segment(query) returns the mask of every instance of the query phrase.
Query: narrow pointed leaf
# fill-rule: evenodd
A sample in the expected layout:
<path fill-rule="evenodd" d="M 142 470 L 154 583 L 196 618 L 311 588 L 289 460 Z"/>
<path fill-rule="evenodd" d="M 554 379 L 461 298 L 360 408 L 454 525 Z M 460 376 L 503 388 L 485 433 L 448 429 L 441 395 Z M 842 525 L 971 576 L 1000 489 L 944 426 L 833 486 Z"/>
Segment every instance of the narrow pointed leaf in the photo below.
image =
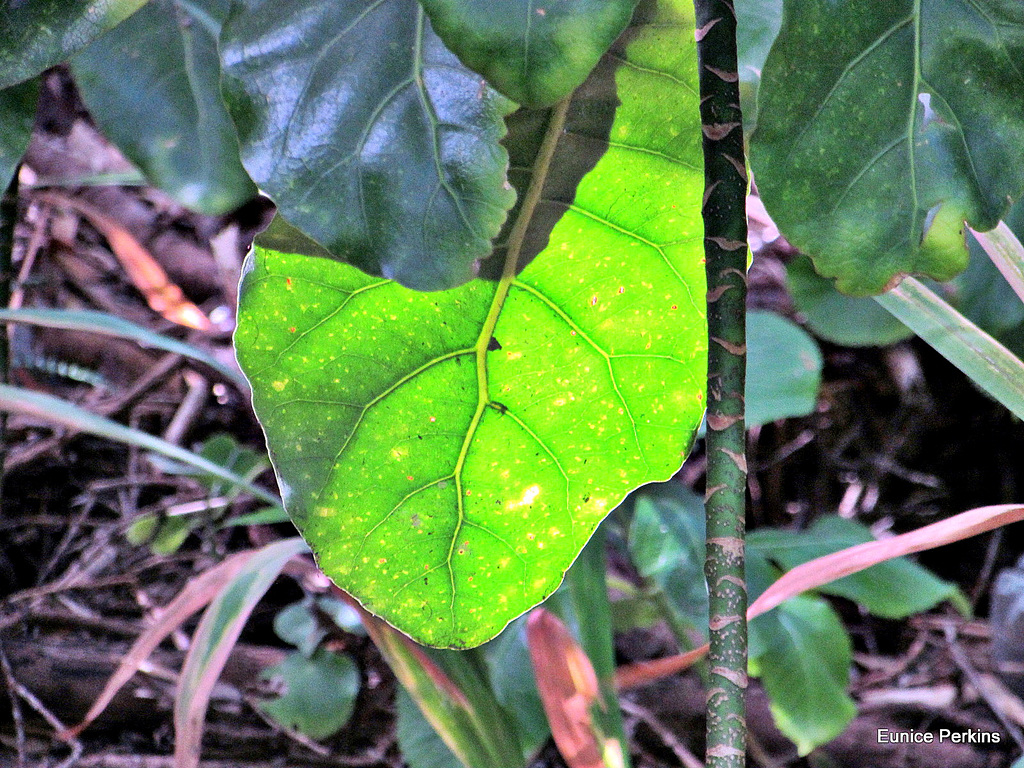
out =
<path fill-rule="evenodd" d="M 199 755 L 206 712 L 210 696 L 231 651 L 252 611 L 291 558 L 309 550 L 298 536 L 274 542 L 251 554 L 206 610 L 197 628 L 179 678 L 174 710 L 175 734 L 175 767 L 180 768 L 196 768 L 199 763 Z"/>
<path fill-rule="evenodd" d="M 3 31 L 0 41 L 0 89 L 34 77 L 44 70 L 61 62 L 128 17 L 144 5 L 148 0 L 83 0 L 73 3 L 66 0 L 29 0 L 25 2 L 5 2 L 0 12 L 0 27 Z"/>
<path fill-rule="evenodd" d="M 493 87 L 518 103 L 528 106 L 550 105 L 566 96 L 579 86 L 630 20 L 637 0 L 510 0 L 501 3 L 490 0 L 419 0 L 429 15 L 437 33 L 468 67 L 483 75 Z"/>
<path fill-rule="evenodd" d="M 257 184 L 273 198 L 282 216 L 341 260 L 420 290 L 437 290 L 462 284 L 474 276 L 477 261 L 487 256 L 516 196 L 505 180 L 508 153 L 498 144 L 505 131 L 503 118 L 514 106 L 456 60 L 433 32 L 417 0 L 344 0 L 340 2 L 243 0 L 225 27 L 221 42 L 227 95 L 240 136 L 244 165 Z"/>
<path fill-rule="evenodd" d="M 70 63 L 82 97 L 101 129 L 152 182 L 184 205 L 209 215 L 219 215 L 237 208 L 257 193 L 242 167 L 235 133 L 220 95 L 220 66 L 216 48 L 221 19 L 178 0 L 150 0 L 145 8 L 75 56 Z"/>
<path fill-rule="evenodd" d="M 35 116 L 39 89 L 39 80 L 33 80 L 21 84 L 0 90 L 0 187 L 6 190 L 27 148 L 30 139 Z"/>
<path fill-rule="evenodd" d="M 758 128 L 752 139 L 751 162 L 764 204 L 788 240 L 812 257 L 820 274 L 837 279 L 839 290 L 856 295 L 879 293 L 901 273 L 920 273 L 945 281 L 963 270 L 967 263 L 963 221 L 980 230 L 992 229 L 1024 188 L 1024 74 L 1018 65 L 1024 55 L 1024 4 L 1002 0 L 902 0 L 869 4 L 853 0 L 793 0 L 787 3 L 783 26 L 766 63 L 759 93 Z"/>
<path fill-rule="evenodd" d="M 1024 362 L 999 342 L 960 313 L 921 282 L 913 278 L 906 278 L 895 289 L 874 298 L 878 302 L 969 377 L 974 383 L 1020 418 L 1024 418 Z"/>
<path fill-rule="evenodd" d="M 560 114 L 551 119 L 517 225 L 509 239 L 504 273 L 498 284 L 480 281 L 444 293 L 423 295 L 332 262 L 257 249 L 243 281 L 236 345 L 291 513 L 328 575 L 373 611 L 429 646 L 470 646 L 494 637 L 510 620 L 550 595 L 600 520 L 638 485 L 672 476 L 689 448 L 703 409 L 706 346 L 699 214 L 703 177 L 700 158 L 692 6 L 684 0 L 663 0 L 632 33 L 614 80 L 621 105 L 610 131 L 615 140 L 578 188 L 552 231 L 547 249 L 516 277 L 516 262 L 555 147 L 563 134 Z"/>

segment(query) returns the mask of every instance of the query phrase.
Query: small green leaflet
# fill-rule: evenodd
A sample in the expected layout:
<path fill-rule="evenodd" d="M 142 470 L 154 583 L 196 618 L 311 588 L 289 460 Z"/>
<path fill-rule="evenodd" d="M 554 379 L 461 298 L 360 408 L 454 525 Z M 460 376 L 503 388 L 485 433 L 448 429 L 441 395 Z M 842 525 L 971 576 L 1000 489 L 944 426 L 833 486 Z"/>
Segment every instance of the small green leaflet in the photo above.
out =
<path fill-rule="evenodd" d="M 630 34 L 615 81 L 619 101 L 608 149 L 580 184 L 540 255 L 516 276 L 517 260 L 568 110 L 563 105 L 548 124 L 517 226 L 509 234 L 503 277 L 432 294 L 419 293 L 336 262 L 257 248 L 243 280 L 236 345 L 290 513 L 326 573 L 370 609 L 422 644 L 466 648 L 493 638 L 509 621 L 551 594 L 602 518 L 639 484 L 670 478 L 688 451 L 704 409 L 706 335 L 700 206 L 703 189 L 692 7 L 688 0 L 662 0 Z"/>

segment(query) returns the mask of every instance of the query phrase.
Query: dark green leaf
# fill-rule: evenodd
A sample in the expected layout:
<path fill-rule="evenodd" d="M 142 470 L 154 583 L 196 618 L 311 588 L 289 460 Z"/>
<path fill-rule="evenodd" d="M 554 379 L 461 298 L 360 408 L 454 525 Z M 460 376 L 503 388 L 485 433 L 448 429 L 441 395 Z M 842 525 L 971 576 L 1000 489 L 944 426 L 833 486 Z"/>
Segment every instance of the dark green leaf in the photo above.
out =
<path fill-rule="evenodd" d="M 342 0 L 338 2 L 243 0 L 227 24 L 222 39 L 226 91 L 240 135 L 243 161 L 254 181 L 274 199 L 282 216 L 336 256 L 372 274 L 383 275 L 420 290 L 438 290 L 462 284 L 476 275 L 477 262 L 487 256 L 516 196 L 506 182 L 507 154 L 499 143 L 505 131 L 503 118 L 515 105 L 489 88 L 479 76 L 462 66 L 437 38 L 416 0 Z"/>
<path fill-rule="evenodd" d="M 680 619 L 694 629 L 704 631 L 708 608 L 707 590 L 703 570 L 705 554 L 705 516 L 703 500 L 691 491 L 680 486 L 681 503 L 665 498 L 656 499 L 642 494 L 636 500 L 628 538 L 628 545 L 631 557 L 640 574 L 661 588 L 672 603 Z"/>
<path fill-rule="evenodd" d="M 493 87 L 518 103 L 533 107 L 553 104 L 579 86 L 630 20 L 637 0 L 507 0 L 420 0 L 442 40 L 467 66 L 483 75 Z"/>
<path fill-rule="evenodd" d="M 739 71 L 741 81 L 757 84 L 760 80 L 766 58 L 773 43 L 781 28 L 783 4 L 782 0 L 735 0 L 737 20 L 737 40 Z"/>
<path fill-rule="evenodd" d="M 220 66 L 217 53 L 218 20 L 197 8 L 192 16 L 179 0 L 150 0 L 146 7 L 73 58 L 71 64 L 81 95 L 100 128 L 146 175 L 149 180 L 184 205 L 213 216 L 229 212 L 255 196 L 256 189 L 242 168 L 235 132 L 220 96 Z"/>
<path fill-rule="evenodd" d="M 33 77 L 44 70 L 61 62 L 128 17 L 144 5 L 147 0 L 38 0 L 7 0 L 0 9 L 0 27 L 3 31 L 0 41 L 0 88 L 5 88 Z"/>
<path fill-rule="evenodd" d="M 257 250 L 243 281 L 237 346 L 292 516 L 311 543 L 325 572 L 374 611 L 426 644 L 462 646 L 481 643 L 552 592 L 600 520 L 640 483 L 667 479 L 679 468 L 703 411 L 706 343 L 699 210 L 702 190 L 692 12 L 689 0 L 662 2 L 652 25 L 638 28 L 616 77 L 621 105 L 611 130 L 616 140 L 582 183 L 550 236 L 548 249 L 515 278 L 517 248 L 509 246 L 505 273 L 499 284 L 478 281 L 453 291 L 424 295 L 362 274 L 340 263 Z M 548 127 L 548 147 L 562 135 L 557 119 Z"/>
<path fill-rule="evenodd" d="M 752 139 L 751 162 L 764 203 L 786 238 L 813 258 L 821 275 L 837 278 L 839 290 L 859 296 L 881 292 L 901 273 L 919 272 L 945 281 L 964 269 L 967 259 L 963 221 L 980 230 L 992 229 L 1024 188 L 1024 75 L 1018 64 L 1024 57 L 1024 4 L 1002 0 L 905 0 L 868 4 L 855 0 L 793 0 L 787 3 L 782 30 L 768 58 L 759 94 L 758 128 Z"/>
<path fill-rule="evenodd" d="M 752 311 L 747 313 L 746 422 L 748 427 L 761 425 L 784 418 L 804 416 L 814 411 L 821 377 L 822 357 L 817 345 L 805 331 L 787 319 L 770 312 Z"/>
<path fill-rule="evenodd" d="M 871 298 L 849 296 L 838 292 L 833 281 L 817 274 L 810 259 L 802 254 L 787 264 L 787 282 L 797 310 L 805 317 L 808 326 L 818 337 L 834 343 L 852 347 L 889 345 L 912 336 L 913 332 Z"/>
<path fill-rule="evenodd" d="M 6 189 L 10 182 L 28 146 L 34 122 L 39 89 L 39 80 L 32 80 L 27 82 L 0 90 L 0 189 Z"/>
<path fill-rule="evenodd" d="M 263 677 L 279 680 L 285 691 L 276 699 L 261 703 L 261 708 L 277 722 L 286 728 L 298 731 L 312 739 L 324 739 L 334 734 L 347 723 L 353 711 L 360 684 L 359 669 L 348 655 L 338 654 L 320 648 L 307 658 L 300 652 L 292 652 L 279 664 L 266 670 Z"/>
<path fill-rule="evenodd" d="M 819 598 L 795 597 L 775 610 L 775 620 L 761 626 L 765 644 L 761 653 L 750 661 L 751 673 L 760 678 L 770 698 L 773 716 L 780 730 L 797 745 L 799 754 L 803 755 L 838 736 L 856 715 L 856 706 L 846 691 L 852 654 L 850 641 L 838 617 L 826 602 Z"/>
<path fill-rule="evenodd" d="M 905 558 L 897 558 L 832 582 L 819 588 L 821 592 L 847 598 L 863 605 L 869 612 L 882 617 L 896 619 L 926 610 L 947 599 L 956 599 L 960 592 L 955 585 L 938 578 L 922 567 Z M 874 540 L 869 530 L 855 521 L 833 516 L 818 518 L 809 530 L 801 532 L 776 529 L 761 529 L 750 534 L 749 544 L 787 570 L 808 561 L 855 545 Z"/>

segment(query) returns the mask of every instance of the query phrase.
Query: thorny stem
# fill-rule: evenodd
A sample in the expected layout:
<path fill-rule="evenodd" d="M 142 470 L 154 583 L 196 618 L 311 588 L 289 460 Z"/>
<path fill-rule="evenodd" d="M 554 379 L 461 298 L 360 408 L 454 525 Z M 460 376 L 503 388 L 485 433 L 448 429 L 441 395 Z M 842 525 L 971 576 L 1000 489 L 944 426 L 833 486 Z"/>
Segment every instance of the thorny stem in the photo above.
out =
<path fill-rule="evenodd" d="M 744 576 L 744 546 L 746 471 L 744 405 L 746 342 L 745 326 L 747 233 L 745 213 L 746 177 L 738 80 L 735 11 L 729 0 L 695 0 L 705 175 L 704 218 L 709 338 L 707 432 L 707 554 L 705 569 L 710 599 L 710 631 L 708 711 L 706 760 L 708 768 L 740 768 L 745 765 L 746 740 L 745 693 L 747 682 L 747 597 Z"/>

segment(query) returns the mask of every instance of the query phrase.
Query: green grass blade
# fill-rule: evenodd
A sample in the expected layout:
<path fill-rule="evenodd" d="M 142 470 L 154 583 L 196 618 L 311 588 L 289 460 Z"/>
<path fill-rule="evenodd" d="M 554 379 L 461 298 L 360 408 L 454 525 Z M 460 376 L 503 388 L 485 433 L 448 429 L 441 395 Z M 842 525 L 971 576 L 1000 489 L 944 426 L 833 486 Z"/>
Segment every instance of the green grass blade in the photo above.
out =
<path fill-rule="evenodd" d="M 1024 418 L 1024 363 L 1001 344 L 974 324 L 916 279 L 907 276 L 895 289 L 874 298 L 882 305 L 974 381 L 978 386 L 1020 418 Z"/>
<path fill-rule="evenodd" d="M 1020 299 L 1024 302 L 1024 246 L 1005 222 L 1001 221 L 993 230 L 986 232 L 978 232 L 971 229 L 972 234 L 995 265 Z"/>
<path fill-rule="evenodd" d="M 181 355 L 209 367 L 244 392 L 248 392 L 249 386 L 243 375 L 194 346 L 147 329 L 141 326 L 108 313 L 89 310 L 71 310 L 26 308 L 22 309 L 0 309 L 0 322 L 18 322 L 37 326 L 89 332 L 133 341 L 144 347 L 159 349 Z"/>
<path fill-rule="evenodd" d="M 39 418 L 70 429 L 88 433 L 155 452 L 188 465 L 239 487 L 256 497 L 271 504 L 280 504 L 279 499 L 273 494 L 238 475 L 195 453 L 136 429 L 130 428 L 81 408 L 59 398 L 7 385 L 0 384 L 0 411 L 18 413 Z"/>

